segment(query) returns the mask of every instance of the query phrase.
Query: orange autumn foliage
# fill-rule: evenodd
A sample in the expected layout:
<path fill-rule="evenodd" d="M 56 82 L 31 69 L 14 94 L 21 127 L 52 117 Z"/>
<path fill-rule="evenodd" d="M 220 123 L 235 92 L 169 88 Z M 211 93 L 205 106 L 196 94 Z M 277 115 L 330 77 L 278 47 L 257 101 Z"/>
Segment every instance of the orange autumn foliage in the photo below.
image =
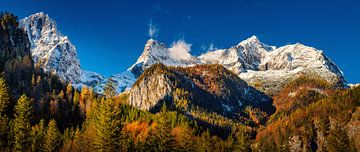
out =
<path fill-rule="evenodd" d="M 138 121 L 134 121 L 134 122 L 127 124 L 124 126 L 123 131 L 130 134 L 135 141 L 145 141 L 149 134 L 152 129 L 156 128 L 157 124 L 156 122 L 150 123 Z"/>

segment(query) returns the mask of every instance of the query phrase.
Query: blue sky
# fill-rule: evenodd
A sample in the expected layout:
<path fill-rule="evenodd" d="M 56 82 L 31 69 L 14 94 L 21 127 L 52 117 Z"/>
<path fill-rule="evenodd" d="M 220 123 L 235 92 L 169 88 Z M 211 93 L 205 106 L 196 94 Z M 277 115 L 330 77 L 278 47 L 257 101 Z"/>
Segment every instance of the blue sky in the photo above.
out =
<path fill-rule="evenodd" d="M 7 10 L 23 18 L 37 12 L 43 11 L 56 20 L 59 30 L 70 38 L 72 42 L 76 45 L 82 68 L 86 70 L 94 71 L 107 76 L 124 71 L 134 63 L 143 50 L 144 45 L 149 37 L 149 24 L 151 24 L 155 32 L 153 37 L 169 45 L 176 40 L 183 39 L 188 43 L 192 44 L 191 54 L 199 55 L 207 50 L 202 49 L 212 44 L 218 48 L 228 48 L 255 34 L 265 44 L 279 46 L 299 42 L 323 50 L 343 71 L 347 80 L 352 83 L 360 83 L 360 63 L 359 59 L 360 53 L 359 47 L 360 43 L 360 1 L 356 0 L 321 1 L 309 0 L 238 0 L 206 1 L 184 0 L 180 1 L 166 0 L 162 1 L 140 0 L 123 0 L 119 1 L 111 0 L 63 0 L 59 1 L 49 0 L 0 0 L 0 11 Z"/>

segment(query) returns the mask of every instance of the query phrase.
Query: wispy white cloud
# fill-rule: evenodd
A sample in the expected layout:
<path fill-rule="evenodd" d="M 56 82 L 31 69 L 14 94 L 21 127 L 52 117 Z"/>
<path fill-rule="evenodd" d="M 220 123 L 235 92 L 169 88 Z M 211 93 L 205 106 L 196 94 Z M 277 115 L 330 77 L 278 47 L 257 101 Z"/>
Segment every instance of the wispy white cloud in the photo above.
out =
<path fill-rule="evenodd" d="M 160 28 L 159 29 L 158 25 L 154 24 L 152 20 L 153 19 L 151 19 L 148 25 L 148 29 L 149 27 L 148 32 L 148 36 L 151 38 L 157 38 L 158 34 L 159 34 Z"/>
<path fill-rule="evenodd" d="M 171 47 L 169 49 L 168 48 L 170 57 L 176 60 L 189 60 L 191 58 L 191 54 L 190 53 L 192 44 L 187 43 L 182 39 L 181 39 L 172 43 Z"/>

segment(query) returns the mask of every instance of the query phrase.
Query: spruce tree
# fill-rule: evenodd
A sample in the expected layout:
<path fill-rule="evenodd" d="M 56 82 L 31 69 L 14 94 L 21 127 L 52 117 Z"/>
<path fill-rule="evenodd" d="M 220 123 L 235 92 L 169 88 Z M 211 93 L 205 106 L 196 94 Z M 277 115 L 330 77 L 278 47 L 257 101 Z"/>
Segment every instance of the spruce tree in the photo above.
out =
<path fill-rule="evenodd" d="M 34 151 L 39 151 L 43 150 L 43 148 L 45 140 L 44 141 L 45 135 L 45 131 L 44 120 L 41 120 L 38 124 L 32 127 L 31 136 L 32 140 L 31 147 L 31 151 L 36 152 Z"/>
<path fill-rule="evenodd" d="M 146 148 L 151 151 L 162 151 L 160 152 L 167 151 L 174 151 L 176 146 L 175 140 L 171 134 L 170 120 L 167 116 L 166 104 L 163 104 L 160 114 L 157 120 L 157 126 L 150 132 L 150 136 L 146 144 Z"/>
<path fill-rule="evenodd" d="M 9 99 L 8 89 L 5 83 L 5 81 L 1 76 L 0 79 L 0 149 L 4 149 L 6 145 L 8 138 L 7 140 L 7 135 L 9 131 L 8 128 L 9 125 L 8 124 L 9 122 L 8 117 L 6 113 L 9 103 L 10 97 Z"/>
<path fill-rule="evenodd" d="M 56 125 L 56 122 L 53 118 L 51 121 L 50 119 L 45 137 L 45 142 L 44 149 L 43 151 L 47 152 L 51 152 L 55 151 L 59 148 L 61 140 L 60 132 L 59 131 Z"/>
<path fill-rule="evenodd" d="M 115 103 L 115 101 L 110 98 L 106 100 L 102 99 L 98 107 L 97 112 L 97 119 L 94 120 L 96 131 L 96 138 L 94 141 L 94 146 L 96 147 L 97 151 L 106 151 L 104 152 L 112 151 L 116 151 L 120 149 L 118 148 L 121 148 L 120 144 L 121 134 L 120 136 L 121 127 L 121 123 L 119 113 L 120 110 L 116 108 Z"/>
<path fill-rule="evenodd" d="M 15 140 L 14 145 L 14 151 L 28 151 L 30 147 L 31 141 L 31 135 L 30 137 L 31 128 L 30 124 L 31 114 L 32 108 L 31 101 L 26 95 L 22 95 L 19 99 L 17 104 L 15 107 L 15 115 L 13 127 L 14 136 Z"/>
<path fill-rule="evenodd" d="M 7 108 L 9 104 L 10 97 L 9 96 L 8 89 L 6 85 L 5 81 L 1 76 L 0 78 L 0 116 L 4 116 L 6 112 Z"/>

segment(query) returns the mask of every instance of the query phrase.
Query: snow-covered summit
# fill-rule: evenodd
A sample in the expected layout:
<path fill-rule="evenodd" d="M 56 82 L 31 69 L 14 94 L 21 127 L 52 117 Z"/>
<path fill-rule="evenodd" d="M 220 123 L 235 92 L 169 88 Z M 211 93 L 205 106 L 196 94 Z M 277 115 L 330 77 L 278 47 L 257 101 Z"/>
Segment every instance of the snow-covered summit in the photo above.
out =
<path fill-rule="evenodd" d="M 164 44 L 157 41 L 153 39 L 149 39 L 146 44 L 142 53 L 136 62 L 127 70 L 132 72 L 136 77 L 140 75 L 144 70 L 145 69 L 156 63 L 162 63 L 169 66 L 189 66 L 194 65 L 200 63 L 197 59 L 197 58 L 192 56 L 189 52 L 191 46 L 182 41 L 179 41 L 173 44 L 173 46 L 169 48 Z"/>
<path fill-rule="evenodd" d="M 27 33 L 29 40 L 31 44 L 31 51 L 33 59 L 35 64 L 41 67 L 46 71 L 51 72 L 57 75 L 64 81 L 75 83 L 80 82 L 81 70 L 79 61 L 77 55 L 76 49 L 67 36 L 62 35 L 57 29 L 56 22 L 46 14 L 42 12 L 40 12 L 20 20 L 20 27 L 24 28 Z"/>
<path fill-rule="evenodd" d="M 199 57 L 203 62 L 209 64 L 218 63 L 223 65 L 228 69 L 239 75 L 243 79 L 249 83 L 261 84 L 265 92 L 272 92 L 278 90 L 281 86 L 290 80 L 293 79 L 302 74 L 314 74 L 319 76 L 333 84 L 340 83 L 344 83 L 345 81 L 343 74 L 339 68 L 320 50 L 298 43 L 284 46 L 278 48 L 264 44 L 257 37 L 253 36 L 252 37 L 241 42 L 236 46 L 232 47 L 229 49 L 222 49 L 207 53 L 200 56 Z"/>
<path fill-rule="evenodd" d="M 258 66 L 269 51 L 272 51 L 276 48 L 272 46 L 269 46 L 261 42 L 256 36 L 253 36 L 239 43 L 239 44 L 228 49 L 223 49 L 217 50 L 210 52 L 208 52 L 199 56 L 199 59 L 204 63 L 212 64 L 214 63 L 221 64 L 228 68 L 230 70 L 238 74 L 242 72 L 244 72 L 250 69 L 251 70 L 258 70 Z"/>

